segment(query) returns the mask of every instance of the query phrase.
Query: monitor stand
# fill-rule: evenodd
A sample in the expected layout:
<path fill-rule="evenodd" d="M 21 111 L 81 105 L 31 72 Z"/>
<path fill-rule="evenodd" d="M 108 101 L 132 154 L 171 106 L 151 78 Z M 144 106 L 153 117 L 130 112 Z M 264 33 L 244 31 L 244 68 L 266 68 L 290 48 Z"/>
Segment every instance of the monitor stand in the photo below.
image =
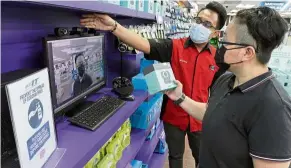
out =
<path fill-rule="evenodd" d="M 94 102 L 95 101 L 89 101 L 85 99 L 86 100 L 84 100 L 80 103 L 73 107 L 71 107 L 73 108 L 65 112 L 65 116 L 70 117 L 72 117 L 76 115 L 82 111 L 83 110 L 91 106 Z"/>

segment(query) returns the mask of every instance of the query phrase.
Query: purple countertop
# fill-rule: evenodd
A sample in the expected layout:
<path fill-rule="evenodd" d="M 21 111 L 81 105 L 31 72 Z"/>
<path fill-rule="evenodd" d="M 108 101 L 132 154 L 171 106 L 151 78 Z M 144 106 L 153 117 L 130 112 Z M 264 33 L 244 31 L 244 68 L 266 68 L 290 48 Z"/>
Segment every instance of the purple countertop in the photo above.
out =
<path fill-rule="evenodd" d="M 145 91 L 134 91 L 135 101 L 131 102 L 128 102 L 121 108 L 110 118 L 94 132 L 75 126 L 71 125 L 67 120 L 61 123 L 56 123 L 56 127 L 58 142 L 58 148 L 65 148 L 66 152 L 60 162 L 58 163 L 57 168 L 80 168 L 84 166 L 93 156 L 120 127 L 134 112 L 142 102 L 146 99 L 147 95 Z M 103 89 L 102 92 L 106 92 L 109 90 Z M 97 95 L 93 97 L 101 97 Z"/>
<path fill-rule="evenodd" d="M 160 123 L 160 124 L 154 134 L 151 140 L 145 141 L 145 142 L 142 147 L 139 151 L 136 157 L 136 160 L 139 160 L 146 164 L 148 164 L 149 163 L 155 149 L 159 140 L 159 138 L 162 132 L 164 127 L 163 128 L 163 123 Z"/>
<path fill-rule="evenodd" d="M 153 154 L 149 164 L 148 167 L 151 168 L 160 168 L 164 167 L 165 160 L 168 152 L 168 150 L 163 154 L 159 154 L 155 153 Z"/>

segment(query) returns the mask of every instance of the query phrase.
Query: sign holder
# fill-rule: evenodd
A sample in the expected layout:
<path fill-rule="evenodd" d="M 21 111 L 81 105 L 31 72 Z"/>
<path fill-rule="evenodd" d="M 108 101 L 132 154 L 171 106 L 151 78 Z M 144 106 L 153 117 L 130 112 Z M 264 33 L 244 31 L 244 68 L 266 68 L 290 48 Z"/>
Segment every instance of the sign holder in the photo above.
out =
<path fill-rule="evenodd" d="M 57 148 L 57 141 L 53 113 L 49 79 L 48 70 L 49 69 L 45 68 L 16 81 L 6 86 L 7 97 L 9 105 L 10 113 L 16 145 L 20 166 L 22 168 L 29 168 L 33 167 L 44 168 L 55 168 L 66 152 L 66 149 L 62 148 Z"/>

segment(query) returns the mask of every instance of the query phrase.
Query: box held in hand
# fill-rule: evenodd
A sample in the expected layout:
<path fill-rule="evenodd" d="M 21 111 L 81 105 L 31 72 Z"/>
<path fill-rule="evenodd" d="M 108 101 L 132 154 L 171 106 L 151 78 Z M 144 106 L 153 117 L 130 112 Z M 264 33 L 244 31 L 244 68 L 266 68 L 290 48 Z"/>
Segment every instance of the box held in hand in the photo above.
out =
<path fill-rule="evenodd" d="M 145 68 L 143 71 L 146 81 L 148 87 L 148 91 L 150 94 L 154 94 L 158 92 L 169 90 L 174 88 L 177 86 L 174 82 L 175 79 L 170 63 L 161 63 L 157 64 L 153 64 Z"/>

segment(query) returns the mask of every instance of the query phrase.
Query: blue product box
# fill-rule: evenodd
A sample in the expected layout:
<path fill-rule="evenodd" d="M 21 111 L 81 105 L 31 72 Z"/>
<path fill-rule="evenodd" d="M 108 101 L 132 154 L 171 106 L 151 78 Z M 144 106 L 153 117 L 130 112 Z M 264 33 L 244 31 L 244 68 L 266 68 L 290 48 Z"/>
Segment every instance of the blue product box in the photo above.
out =
<path fill-rule="evenodd" d="M 136 160 L 132 160 L 131 162 L 132 168 L 142 168 L 142 161 Z"/>
<path fill-rule="evenodd" d="M 160 136 L 159 139 L 159 141 L 154 151 L 154 153 L 164 154 L 166 152 L 167 148 L 167 144 L 165 138 L 165 132 L 163 131 Z"/>
<path fill-rule="evenodd" d="M 136 7 L 136 0 L 121 0 L 120 2 L 120 6 L 122 6 L 130 9 L 134 9 L 135 11 Z"/>
<path fill-rule="evenodd" d="M 155 128 L 156 130 L 159 126 L 161 121 L 160 118 L 158 118 L 155 124 Z"/>
<path fill-rule="evenodd" d="M 146 82 L 146 81 L 143 74 L 139 73 L 139 74 L 133 77 L 132 76 L 132 81 L 133 85 L 136 90 L 146 90 L 144 91 L 148 90 L 148 88 Z"/>
<path fill-rule="evenodd" d="M 146 141 L 151 140 L 155 132 L 155 125 L 154 125 L 151 130 L 149 134 L 146 138 Z"/>
<path fill-rule="evenodd" d="M 104 2 L 111 3 L 111 4 L 120 5 L 120 0 L 101 0 Z"/>
<path fill-rule="evenodd" d="M 137 0 L 136 4 L 136 8 L 138 11 L 142 11 L 143 13 L 144 9 L 144 0 Z"/>
<path fill-rule="evenodd" d="M 131 123 L 132 127 L 132 128 L 147 129 L 149 125 L 156 115 L 159 115 L 159 113 L 155 113 L 155 112 L 154 108 L 157 103 L 158 102 L 159 102 L 161 95 L 156 95 L 147 102 L 143 102 L 138 108 L 132 115 L 130 118 Z"/>
<path fill-rule="evenodd" d="M 143 73 L 143 70 L 147 67 L 151 65 L 159 63 L 158 61 L 152 60 L 148 60 L 144 58 L 141 58 L 140 61 L 140 73 Z"/>
<path fill-rule="evenodd" d="M 160 2 L 155 2 L 154 5 L 154 14 L 159 15 L 161 15 L 161 6 Z"/>
<path fill-rule="evenodd" d="M 148 168 L 148 165 L 146 164 L 142 164 L 142 168 Z"/>
<path fill-rule="evenodd" d="M 175 77 L 171 67 L 170 63 L 159 63 L 157 64 L 153 64 L 143 69 L 143 73 L 145 77 L 148 88 L 148 92 L 152 95 L 153 94 L 171 89 L 175 88 L 177 85 L 173 82 L 175 79 Z"/>

